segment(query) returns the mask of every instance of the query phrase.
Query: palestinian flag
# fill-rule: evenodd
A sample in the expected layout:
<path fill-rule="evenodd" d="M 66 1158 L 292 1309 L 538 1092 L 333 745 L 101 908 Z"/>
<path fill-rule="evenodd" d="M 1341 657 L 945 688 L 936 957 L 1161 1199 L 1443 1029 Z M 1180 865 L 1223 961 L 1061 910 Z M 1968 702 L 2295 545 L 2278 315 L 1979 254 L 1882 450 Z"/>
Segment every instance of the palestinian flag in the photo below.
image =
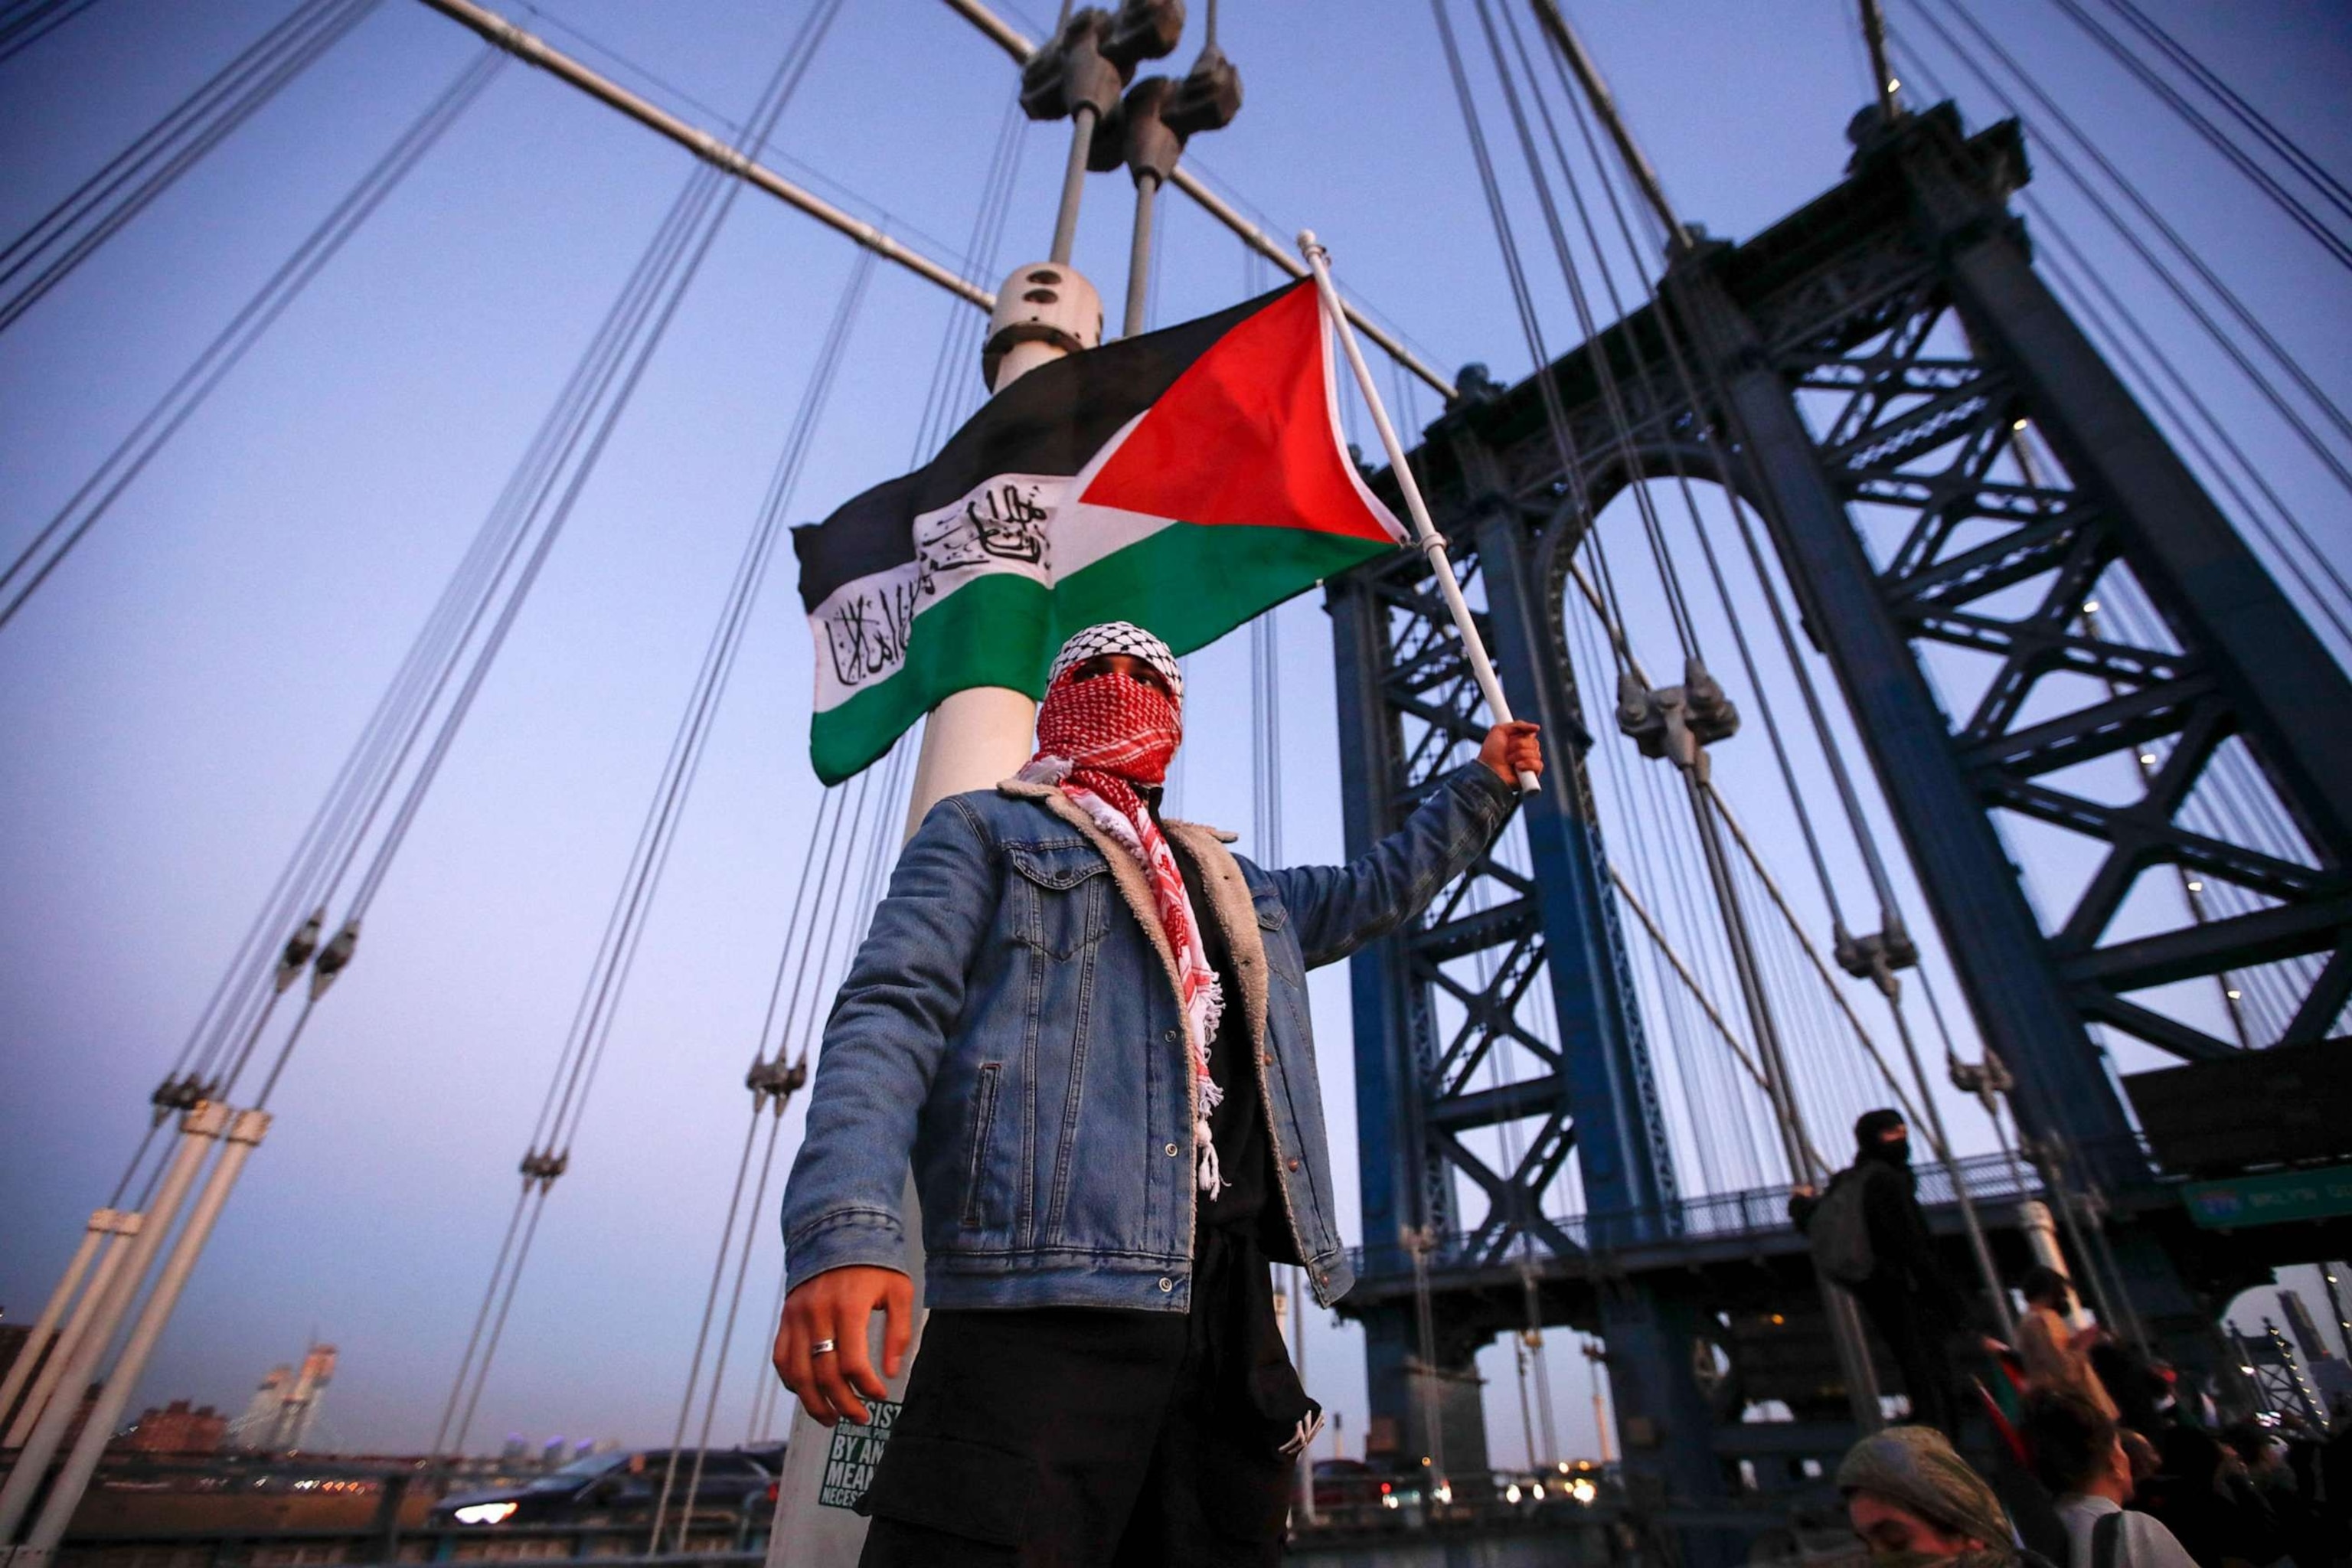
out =
<path fill-rule="evenodd" d="M 1312 280 L 1295 284 L 1209 317 L 1071 356 L 1036 369 L 992 399 L 922 469 L 872 489 L 793 535 L 817 657 L 811 760 L 828 784 L 862 771 L 943 696 L 960 689 L 997 685 L 1041 697 L 1050 658 L 1069 634 L 1102 620 L 1132 620 L 1187 653 L 1328 575 L 1397 546 L 1406 535 L 1349 461 L 1339 430 L 1334 357 Z"/>

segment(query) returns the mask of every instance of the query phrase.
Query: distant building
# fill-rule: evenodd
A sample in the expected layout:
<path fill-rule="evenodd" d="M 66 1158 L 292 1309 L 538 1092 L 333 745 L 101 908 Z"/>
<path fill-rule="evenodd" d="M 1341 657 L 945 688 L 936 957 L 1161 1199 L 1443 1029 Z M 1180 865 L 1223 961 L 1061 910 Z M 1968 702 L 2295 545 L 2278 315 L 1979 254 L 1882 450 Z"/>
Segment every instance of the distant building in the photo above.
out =
<path fill-rule="evenodd" d="M 209 1405 L 192 1409 L 190 1400 L 178 1398 L 161 1410 L 151 1407 L 141 1415 L 133 1427 L 113 1445 L 121 1450 L 151 1454 L 201 1455 L 218 1453 L 227 1442 L 229 1421 Z"/>
<path fill-rule="evenodd" d="M 280 1451 L 299 1451 L 307 1448 L 327 1386 L 331 1382 L 337 1364 L 337 1347 L 315 1342 L 309 1347 L 293 1387 L 289 1391 L 281 1413 L 277 1439 L 269 1446 Z"/>
<path fill-rule="evenodd" d="M 283 1363 L 268 1370 L 244 1412 L 229 1426 L 237 1446 L 262 1452 L 291 1452 L 309 1447 L 326 1389 L 337 1367 L 337 1347 L 315 1342 L 310 1346 L 299 1369 Z"/>
<path fill-rule="evenodd" d="M 500 1460 L 507 1465 L 520 1466 L 528 1458 L 528 1443 L 520 1433 L 510 1433 L 507 1438 L 500 1451 Z"/>
<path fill-rule="evenodd" d="M 293 1383 L 293 1367 L 282 1364 L 268 1370 L 242 1414 L 231 1425 L 231 1432 L 238 1447 L 263 1450 L 270 1447 L 288 1391 Z"/>
<path fill-rule="evenodd" d="M 560 1434 L 550 1437 L 543 1446 L 540 1461 L 542 1468 L 551 1471 L 556 1470 L 566 1462 L 565 1439 Z"/>

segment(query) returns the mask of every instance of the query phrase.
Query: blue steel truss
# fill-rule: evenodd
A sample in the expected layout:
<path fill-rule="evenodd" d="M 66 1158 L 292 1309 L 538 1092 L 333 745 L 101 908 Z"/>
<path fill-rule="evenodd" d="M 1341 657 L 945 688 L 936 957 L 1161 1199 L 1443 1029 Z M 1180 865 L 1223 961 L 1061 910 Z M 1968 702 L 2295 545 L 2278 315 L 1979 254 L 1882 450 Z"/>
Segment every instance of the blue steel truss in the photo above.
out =
<path fill-rule="evenodd" d="M 1570 439 L 1552 430 L 1537 378 L 1503 392 L 1473 379 L 1412 459 L 1466 579 L 1485 592 L 1485 626 L 1515 706 L 1547 723 L 1556 768 L 1526 816 L 1528 875 L 1484 861 L 1420 921 L 1353 960 L 1368 1325 L 1373 1404 L 1415 1437 L 1414 1376 L 1444 1380 L 1446 1435 L 1476 1424 L 1466 1360 L 1523 1307 L 1495 1289 L 1496 1263 L 1509 1255 L 1538 1311 L 1605 1335 L 1630 1470 L 1687 1500 L 1718 1489 L 1723 1444 L 1693 1379 L 1695 1336 L 1711 1332 L 1676 1257 L 1679 1203 L 1589 791 L 1562 605 L 1567 565 L 1591 521 L 1624 485 L 1681 468 L 1738 489 L 1762 515 L 1809 635 L 1835 676 L 1983 1038 L 2015 1071 L 2028 1131 L 2071 1144 L 2112 1190 L 2147 1184 L 2101 1030 L 2192 1059 L 2331 1033 L 2352 992 L 2352 684 L 2032 268 L 2027 235 L 2005 204 L 2028 175 L 2014 124 L 1966 136 L 1950 107 L 1864 127 L 1846 181 L 1746 245 L 1705 242 L 1670 259 L 1664 298 L 1542 370 Z M 1330 582 L 1350 848 L 1375 839 L 1480 730 L 1475 695 L 1417 554 Z M 2190 1246 L 2154 1216 L 2117 1241 L 2155 1326 L 2210 1343 L 2212 1301 L 2200 1296 Z M 2012 861 L 2002 817 L 2072 834 L 2095 860 L 2079 890 L 2044 919 Z M 1539 1131 L 1508 1171 L 1469 1151 L 1464 1132 L 1536 1118 Z M 1416 1256 L 1437 1303 L 1433 1366 L 1411 1342 L 1404 1277 Z M 1594 1225 L 1566 1228 L 1547 1196 L 1574 1154 Z M 1629 466 L 1595 376 L 1596 356 L 1610 364 L 1633 438 Z M 1500 1041 L 1538 1070 L 1499 1086 L 1474 1073 Z M 2272 1025 L 2253 1027 L 2236 1003 L 2259 976 Z M 1456 1173 L 1486 1198 L 1482 1213 L 1454 1213 Z M 1667 331 L 1698 379 L 1696 406 L 1665 347 Z M 1979 689 L 1956 699 L 1955 658 L 1975 663 Z M 1549 974 L 1549 1016 L 1533 1016 L 1536 974 Z"/>

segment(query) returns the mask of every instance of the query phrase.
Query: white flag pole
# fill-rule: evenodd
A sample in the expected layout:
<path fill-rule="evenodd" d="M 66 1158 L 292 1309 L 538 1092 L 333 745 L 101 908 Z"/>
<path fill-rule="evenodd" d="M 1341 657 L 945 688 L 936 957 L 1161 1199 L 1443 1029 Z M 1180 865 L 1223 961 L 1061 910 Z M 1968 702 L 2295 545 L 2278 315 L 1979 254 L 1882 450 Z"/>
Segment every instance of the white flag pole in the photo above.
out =
<path fill-rule="evenodd" d="M 1339 339 L 1374 421 L 1411 518 L 1420 548 L 1429 563 L 1470 661 L 1473 676 L 1496 723 L 1511 723 L 1511 711 L 1458 585 L 1443 539 L 1433 526 L 1422 494 L 1338 295 L 1329 269 L 1328 253 L 1317 241 L 1312 230 L 1300 230 L 1297 237 L 1300 252 L 1316 278 L 1324 318 L 1337 329 Z M 1517 775 L 1522 795 L 1533 795 L 1541 787 L 1536 774 L 1523 771 Z"/>

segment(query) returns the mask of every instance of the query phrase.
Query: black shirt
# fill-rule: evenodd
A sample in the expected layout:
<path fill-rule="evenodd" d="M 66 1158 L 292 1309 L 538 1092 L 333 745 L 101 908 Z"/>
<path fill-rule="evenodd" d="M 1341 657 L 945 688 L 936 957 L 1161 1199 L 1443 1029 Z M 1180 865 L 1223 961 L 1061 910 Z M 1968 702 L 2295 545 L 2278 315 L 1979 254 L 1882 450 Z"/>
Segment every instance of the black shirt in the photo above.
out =
<path fill-rule="evenodd" d="M 1211 1131 L 1223 1182 L 1218 1195 L 1200 1195 L 1199 1228 L 1255 1233 L 1260 1248 L 1274 1263 L 1301 1263 L 1282 1200 L 1275 1188 L 1276 1174 L 1260 1079 L 1255 1063 L 1240 982 L 1200 868 L 1186 852 L 1171 844 L 1199 931 L 1205 961 L 1220 977 L 1225 1005 L 1210 1050 L 1209 1073 L 1223 1097 L 1211 1119 Z"/>

